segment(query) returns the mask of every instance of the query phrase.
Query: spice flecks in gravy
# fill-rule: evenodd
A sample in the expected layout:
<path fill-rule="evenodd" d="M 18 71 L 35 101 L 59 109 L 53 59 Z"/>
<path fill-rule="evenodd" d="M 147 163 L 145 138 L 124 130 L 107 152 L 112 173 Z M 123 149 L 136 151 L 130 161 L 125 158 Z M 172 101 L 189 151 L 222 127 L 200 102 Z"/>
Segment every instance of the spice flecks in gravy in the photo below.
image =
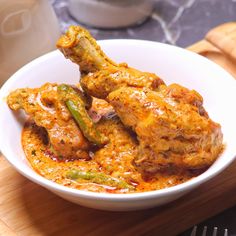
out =
<path fill-rule="evenodd" d="M 117 118 L 114 119 L 104 119 L 99 122 L 97 126 L 100 131 L 110 139 L 109 143 L 103 147 L 90 153 L 91 159 L 89 160 L 61 160 L 53 155 L 48 144 L 45 140 L 44 131 L 29 120 L 25 124 L 22 135 L 22 145 L 28 160 L 35 171 L 46 178 L 62 185 L 82 190 L 98 192 L 121 193 L 150 191 L 164 188 L 176 185 L 185 182 L 200 173 L 181 172 L 175 173 L 163 173 L 157 174 L 150 179 L 143 179 L 142 175 L 137 171 L 132 163 L 137 151 L 137 145 L 136 141 L 124 127 Z M 112 177 L 126 182 L 135 188 L 130 189 L 124 188 L 118 188 L 104 184 L 93 183 L 88 180 L 84 180 L 76 181 L 67 177 L 67 172 L 74 169 L 77 169 L 83 172 L 91 172 L 104 173 Z"/>

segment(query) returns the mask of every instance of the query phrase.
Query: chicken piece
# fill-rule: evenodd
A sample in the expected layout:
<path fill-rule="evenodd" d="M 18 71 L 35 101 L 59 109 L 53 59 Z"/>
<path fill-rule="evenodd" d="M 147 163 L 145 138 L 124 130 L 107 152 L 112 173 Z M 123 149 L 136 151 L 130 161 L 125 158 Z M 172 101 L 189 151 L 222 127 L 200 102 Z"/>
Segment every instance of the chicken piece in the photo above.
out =
<path fill-rule="evenodd" d="M 127 126 L 131 127 L 136 132 L 139 142 L 138 154 L 134 161 L 135 164 L 140 171 L 145 174 L 156 173 L 157 171 L 179 169 L 196 169 L 207 168 L 215 161 L 222 149 L 222 135 L 220 125 L 212 121 L 208 116 L 202 105 L 202 97 L 195 91 L 191 91 L 177 84 L 173 84 L 169 86 L 161 86 L 158 91 L 152 91 L 147 88 L 140 89 L 138 88 L 121 88 L 109 94 L 108 100 L 115 110 L 123 123 Z"/>
<path fill-rule="evenodd" d="M 69 58 L 80 66 L 80 70 L 82 74 L 81 83 L 83 89 L 90 95 L 99 98 L 105 98 L 114 108 L 124 125 L 131 127 L 137 134 L 139 141 L 138 155 L 135 159 L 135 165 L 144 173 L 154 173 L 158 171 L 170 169 L 170 167 L 189 169 L 198 169 L 208 167 L 217 157 L 222 150 L 222 135 L 220 125 L 212 121 L 208 116 L 202 105 L 202 97 L 196 92 L 175 84 L 169 86 L 165 86 L 163 81 L 154 74 L 139 71 L 129 67 L 125 64 L 117 64 L 110 60 L 101 50 L 89 33 L 80 27 L 72 26 L 65 35 L 58 40 L 57 46 L 67 58 Z"/>
<path fill-rule="evenodd" d="M 117 64 L 108 58 L 100 48 L 97 44 L 95 40 L 90 34 L 90 33 L 81 27 L 77 26 L 71 26 L 67 32 L 57 41 L 57 46 L 65 56 L 73 61 L 79 65 L 82 76 L 81 81 L 81 85 L 84 90 L 92 96 L 99 98 L 106 98 L 108 94 L 118 88 L 128 86 L 141 88 L 143 87 L 147 87 L 154 90 L 164 83 L 158 76 L 152 73 L 144 72 L 128 67 L 128 65 L 124 63 L 120 64 Z"/>
<path fill-rule="evenodd" d="M 70 159 L 80 159 L 78 158 L 86 159 L 90 158 L 87 151 L 89 146 L 88 140 L 86 140 L 67 109 L 64 103 L 58 97 L 57 89 L 57 85 L 48 83 L 41 87 L 32 89 L 30 88 L 22 89 L 18 89 L 10 93 L 7 98 L 7 102 L 9 106 L 12 110 L 16 110 L 23 109 L 35 122 L 39 126 L 45 128 L 48 134 L 51 146 L 53 151 L 59 156 L 63 158 Z"/>

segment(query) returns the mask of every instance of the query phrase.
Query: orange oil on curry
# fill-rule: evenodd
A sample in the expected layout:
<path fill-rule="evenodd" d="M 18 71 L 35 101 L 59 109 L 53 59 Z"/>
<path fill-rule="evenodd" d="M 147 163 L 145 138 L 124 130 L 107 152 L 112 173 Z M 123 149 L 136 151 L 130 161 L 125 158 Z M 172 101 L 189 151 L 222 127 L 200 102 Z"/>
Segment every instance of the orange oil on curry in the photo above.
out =
<path fill-rule="evenodd" d="M 27 158 L 32 167 L 37 173 L 46 178 L 57 183 L 65 186 L 82 190 L 97 192 L 119 193 L 142 192 L 156 190 L 165 188 L 185 182 L 199 174 L 199 173 L 180 172 L 178 173 L 166 173 L 156 174 L 153 178 L 145 180 L 132 164 L 134 158 L 137 152 L 136 151 L 137 145 L 124 128 L 119 122 L 109 121 L 101 122 L 98 128 L 106 135 L 109 137 L 110 141 L 106 146 L 92 153 L 92 158 L 89 160 L 61 160 L 50 155 L 49 147 L 43 139 L 38 127 L 32 122 L 28 121 L 25 124 L 22 134 L 22 145 Z M 87 181 L 78 182 L 67 178 L 67 172 L 72 169 L 78 169 L 81 171 L 90 172 L 101 172 L 112 177 L 121 179 L 134 186 L 134 190 L 122 189 L 117 189 L 114 187 L 98 184 Z"/>

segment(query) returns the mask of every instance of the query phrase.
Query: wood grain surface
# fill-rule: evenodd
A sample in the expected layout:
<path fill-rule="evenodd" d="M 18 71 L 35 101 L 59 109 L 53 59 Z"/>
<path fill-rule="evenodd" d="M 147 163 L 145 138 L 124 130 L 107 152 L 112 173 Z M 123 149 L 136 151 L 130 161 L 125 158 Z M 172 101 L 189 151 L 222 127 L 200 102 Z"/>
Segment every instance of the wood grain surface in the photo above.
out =
<path fill-rule="evenodd" d="M 224 172 L 183 197 L 167 205 L 152 209 L 133 212 L 107 212 L 86 208 L 69 202 L 64 200 L 45 189 L 30 181 L 16 172 L 1 155 L 0 158 L 0 235 L 6 236 L 18 235 L 22 236 L 53 235 L 86 235 L 90 236 L 105 235 L 151 235 L 169 236 L 175 235 L 200 222 L 236 204 L 236 161 L 228 168 Z M 189 49 L 205 56 L 221 65 L 233 75 L 236 77 L 236 67 L 233 62 L 235 54 L 230 55 L 231 51 L 227 49 L 222 51 L 222 41 L 219 35 L 225 38 L 226 31 L 228 39 L 231 34 L 236 34 L 236 23 L 231 23 L 218 27 L 208 33 L 207 38 L 189 47 Z M 211 44 L 213 34 L 217 34 L 217 39 Z M 227 45 L 231 43 L 234 41 L 228 40 Z"/>

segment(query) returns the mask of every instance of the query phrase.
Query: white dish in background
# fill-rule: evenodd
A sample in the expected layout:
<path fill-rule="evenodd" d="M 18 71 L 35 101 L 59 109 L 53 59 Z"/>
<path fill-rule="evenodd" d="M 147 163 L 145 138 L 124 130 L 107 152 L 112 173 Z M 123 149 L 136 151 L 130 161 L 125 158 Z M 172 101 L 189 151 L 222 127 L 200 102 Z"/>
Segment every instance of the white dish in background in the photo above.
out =
<path fill-rule="evenodd" d="M 118 210 L 116 211 L 143 209 L 161 205 L 171 201 L 185 194 L 216 175 L 225 169 L 234 159 L 236 152 L 236 110 L 234 109 L 236 98 L 236 82 L 231 75 L 212 62 L 199 55 L 177 47 L 148 41 L 130 40 L 108 40 L 99 42 L 106 53 L 113 59 L 118 62 L 126 61 L 129 65 L 145 71 L 153 72 L 159 75 L 167 83 L 178 83 L 191 89 L 195 89 L 204 97 L 204 105 L 211 118 L 222 125 L 222 129 L 226 146 L 225 150 L 217 160 L 207 171 L 195 178 L 189 181 L 179 185 L 165 189 L 141 193 L 125 194 L 114 194 L 89 192 L 68 188 L 52 182 L 37 174 L 29 165 L 25 158 L 21 145 L 21 133 L 24 120 L 22 113 L 17 116 L 8 108 L 5 98 L 9 92 L 17 88 L 26 87 L 37 87 L 47 82 L 70 83 L 77 83 L 79 79 L 80 74 L 77 66 L 68 60 L 58 51 L 51 52 L 33 61 L 25 66 L 17 72 L 5 83 L 0 92 L 0 128 L 1 132 L 0 137 L 0 149 L 7 159 L 18 171 L 31 180 L 46 188 L 64 198 L 75 203 L 94 208 L 106 210 Z"/>
<path fill-rule="evenodd" d="M 154 1 L 150 0 L 146 1 L 147 0 L 68 0 L 68 8 L 72 16 L 80 22 L 89 25 L 96 27 L 103 28 L 112 28 L 127 27 L 131 25 L 140 24 L 152 13 L 154 5 Z"/>

